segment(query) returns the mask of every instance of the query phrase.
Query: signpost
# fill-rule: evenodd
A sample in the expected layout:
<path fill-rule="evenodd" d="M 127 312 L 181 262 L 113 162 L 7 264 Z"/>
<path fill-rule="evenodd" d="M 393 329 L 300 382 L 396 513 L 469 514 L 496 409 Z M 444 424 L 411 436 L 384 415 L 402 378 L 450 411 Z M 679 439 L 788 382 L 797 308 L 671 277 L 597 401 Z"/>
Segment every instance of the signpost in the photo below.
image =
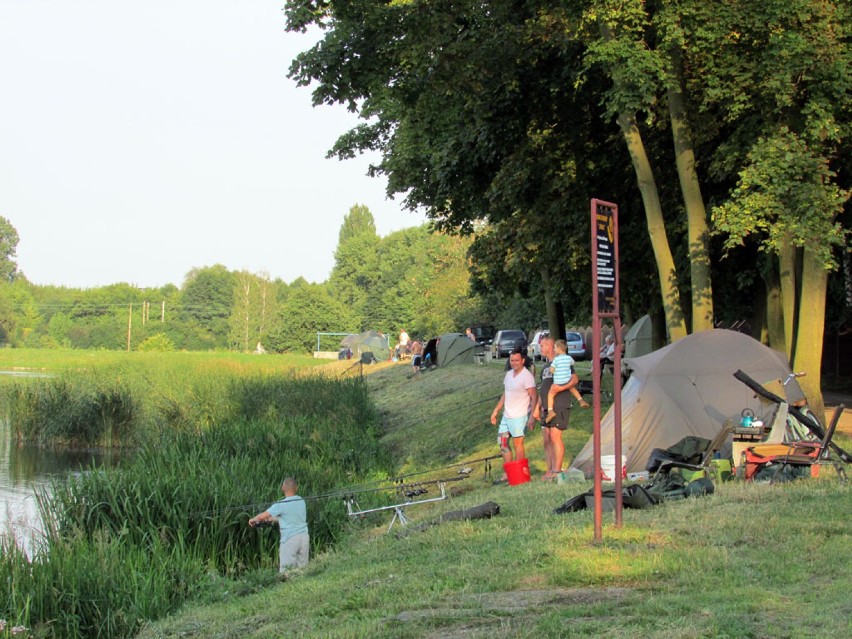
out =
<path fill-rule="evenodd" d="M 622 333 L 620 319 L 618 238 L 618 205 L 596 199 L 591 199 L 591 224 L 593 323 L 592 351 L 593 361 L 593 436 L 594 478 L 594 539 L 599 542 L 602 537 L 602 482 L 601 459 L 601 384 L 603 375 L 601 356 L 601 333 L 602 321 L 608 319 L 612 321 L 615 346 L 613 357 L 614 439 L 615 523 L 618 528 L 622 523 L 622 472 L 621 409 L 621 373 Z"/>

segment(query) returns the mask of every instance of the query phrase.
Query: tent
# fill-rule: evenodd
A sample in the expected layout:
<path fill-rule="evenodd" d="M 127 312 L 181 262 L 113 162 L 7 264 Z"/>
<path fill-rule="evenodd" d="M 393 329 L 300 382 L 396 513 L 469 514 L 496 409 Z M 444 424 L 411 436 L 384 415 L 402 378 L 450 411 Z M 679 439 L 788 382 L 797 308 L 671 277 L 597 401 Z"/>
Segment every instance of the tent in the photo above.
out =
<path fill-rule="evenodd" d="M 355 358 L 361 358 L 363 353 L 372 353 L 372 358 L 377 361 L 384 361 L 389 359 L 390 355 L 390 350 L 388 337 L 376 331 L 370 330 L 357 335 L 349 335 L 341 340 L 341 347 L 351 349 L 352 353 Z"/>
<path fill-rule="evenodd" d="M 652 343 L 652 323 L 650 315 L 643 315 L 628 331 L 624 338 L 624 356 L 627 358 L 633 358 L 642 356 L 650 353 L 654 350 Z"/>
<path fill-rule="evenodd" d="M 471 364 L 475 363 L 474 354 L 476 343 L 464 334 L 456 333 L 450 333 L 441 335 L 437 344 L 438 366 L 442 367 L 459 364 Z"/>
<path fill-rule="evenodd" d="M 762 384 L 786 377 L 791 372 L 784 355 L 765 346 L 747 335 L 725 329 L 714 329 L 691 335 L 661 349 L 641 357 L 624 359 L 632 373 L 622 390 L 622 452 L 626 457 L 627 472 L 643 471 L 653 448 L 667 448 L 686 436 L 691 435 L 713 440 L 727 419 L 739 421 L 742 411 L 749 407 L 756 417 L 768 424 L 775 407 L 759 400 L 749 388 L 732 376 L 739 368 Z M 612 406 L 601 422 L 601 455 L 614 454 L 614 412 Z M 593 444 L 590 438 L 571 466 L 590 475 L 593 471 Z M 796 379 L 792 379 L 783 387 L 789 403 L 804 398 Z"/>

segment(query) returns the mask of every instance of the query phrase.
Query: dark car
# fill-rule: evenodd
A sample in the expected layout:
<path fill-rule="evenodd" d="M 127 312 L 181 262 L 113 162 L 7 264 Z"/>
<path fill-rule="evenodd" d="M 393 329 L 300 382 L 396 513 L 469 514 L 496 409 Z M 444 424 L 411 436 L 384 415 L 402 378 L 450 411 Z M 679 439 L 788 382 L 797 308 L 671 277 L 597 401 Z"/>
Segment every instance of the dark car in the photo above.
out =
<path fill-rule="evenodd" d="M 526 352 L 527 346 L 527 337 L 523 330 L 511 329 L 509 330 L 501 330 L 497 332 L 493 339 L 491 350 L 493 357 L 500 358 L 508 355 L 517 348 L 519 348 Z"/>
<path fill-rule="evenodd" d="M 483 346 L 490 345 L 494 336 L 494 329 L 492 326 L 475 324 L 470 327 L 477 344 Z"/>

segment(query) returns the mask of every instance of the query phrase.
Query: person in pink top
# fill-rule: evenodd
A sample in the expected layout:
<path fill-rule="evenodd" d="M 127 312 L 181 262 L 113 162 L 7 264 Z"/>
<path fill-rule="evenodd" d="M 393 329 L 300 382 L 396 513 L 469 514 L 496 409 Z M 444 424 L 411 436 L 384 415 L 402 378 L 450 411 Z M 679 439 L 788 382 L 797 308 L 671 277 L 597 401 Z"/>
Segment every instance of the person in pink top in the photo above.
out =
<path fill-rule="evenodd" d="M 532 410 L 536 406 L 537 396 L 535 379 L 531 372 L 524 367 L 524 355 L 520 349 L 516 349 L 509 357 L 510 368 L 504 378 L 504 391 L 491 415 L 491 425 L 498 425 L 497 417 L 502 408 L 503 413 L 498 429 L 498 444 L 505 463 L 525 458 L 524 443 L 525 428 L 532 429 L 534 425 Z M 509 445 L 511 439 L 511 449 Z"/>

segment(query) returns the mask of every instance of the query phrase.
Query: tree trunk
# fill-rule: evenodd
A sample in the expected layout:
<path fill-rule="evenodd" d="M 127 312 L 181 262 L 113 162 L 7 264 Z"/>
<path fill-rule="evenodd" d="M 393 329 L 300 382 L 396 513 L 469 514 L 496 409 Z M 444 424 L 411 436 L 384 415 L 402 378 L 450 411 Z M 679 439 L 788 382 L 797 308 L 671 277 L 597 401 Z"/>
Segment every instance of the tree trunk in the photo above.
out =
<path fill-rule="evenodd" d="M 795 336 L 794 358 L 792 365 L 794 371 L 805 371 L 807 375 L 799 379 L 811 409 L 824 421 L 824 405 L 821 392 L 821 367 L 823 347 L 828 273 L 818 259 L 806 248 L 803 253 L 798 324 L 798 329 Z"/>
<path fill-rule="evenodd" d="M 797 249 L 790 243 L 786 241 L 779 251 L 779 274 L 783 312 L 784 344 L 784 349 L 790 362 L 794 360 L 794 341 L 796 321 L 796 296 L 797 284 L 795 258 Z"/>
<path fill-rule="evenodd" d="M 674 342 L 686 336 L 687 332 L 677 286 L 677 276 L 674 262 L 668 242 L 664 223 L 659 195 L 641 135 L 633 114 L 621 113 L 618 118 L 618 123 L 626 141 L 637 179 L 645 210 L 647 227 L 658 270 L 668 338 L 670 342 Z"/>
<path fill-rule="evenodd" d="M 545 300 L 548 323 L 548 328 L 550 335 L 557 339 L 565 339 L 565 320 L 561 302 L 556 301 L 552 291 L 551 279 L 548 270 L 543 267 L 540 270 Z"/>
<path fill-rule="evenodd" d="M 770 273 L 764 276 L 764 281 L 766 292 L 766 297 L 768 345 L 773 348 L 782 352 L 787 352 L 785 333 L 783 298 L 778 273 L 773 267 Z"/>
<path fill-rule="evenodd" d="M 681 87 L 683 74 L 681 52 L 677 48 L 670 53 L 674 77 L 668 88 L 668 102 L 677 168 L 688 224 L 688 251 L 690 263 L 692 310 L 692 333 L 713 329 L 713 310 L 712 289 L 708 243 L 709 233 L 706 212 L 695 167 L 695 160 L 691 132 L 688 121 Z"/>

